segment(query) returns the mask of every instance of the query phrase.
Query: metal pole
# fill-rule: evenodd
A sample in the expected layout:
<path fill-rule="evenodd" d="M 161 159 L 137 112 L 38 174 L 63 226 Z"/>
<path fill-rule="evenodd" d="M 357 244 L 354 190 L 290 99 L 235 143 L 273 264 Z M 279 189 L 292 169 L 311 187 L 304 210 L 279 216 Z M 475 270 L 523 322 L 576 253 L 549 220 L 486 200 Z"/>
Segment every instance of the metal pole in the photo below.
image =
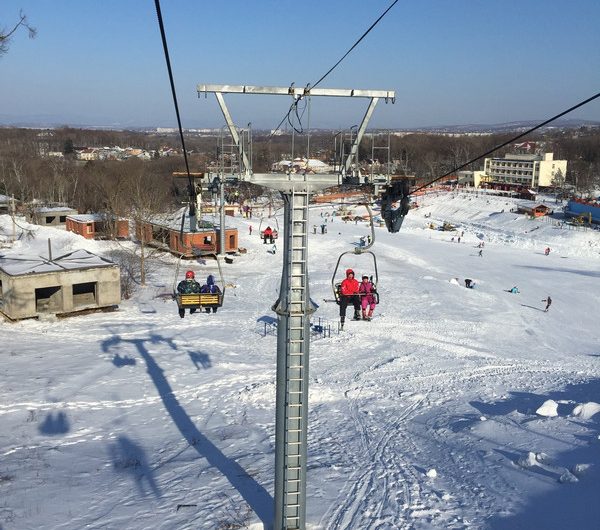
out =
<path fill-rule="evenodd" d="M 224 187 L 224 179 L 222 174 L 219 180 L 219 191 L 220 213 L 220 219 L 219 242 L 219 251 L 218 256 L 223 257 L 226 253 L 225 243 L 226 239 L 225 212 Z"/>
<path fill-rule="evenodd" d="M 308 192 L 306 188 L 302 191 L 282 192 L 284 203 L 284 243 L 283 266 L 279 299 L 272 308 L 278 314 L 277 349 L 276 421 L 275 437 L 275 530 L 304 529 L 306 514 L 306 472 L 307 452 L 310 316 L 315 310 L 310 300 L 307 263 L 308 251 Z"/>

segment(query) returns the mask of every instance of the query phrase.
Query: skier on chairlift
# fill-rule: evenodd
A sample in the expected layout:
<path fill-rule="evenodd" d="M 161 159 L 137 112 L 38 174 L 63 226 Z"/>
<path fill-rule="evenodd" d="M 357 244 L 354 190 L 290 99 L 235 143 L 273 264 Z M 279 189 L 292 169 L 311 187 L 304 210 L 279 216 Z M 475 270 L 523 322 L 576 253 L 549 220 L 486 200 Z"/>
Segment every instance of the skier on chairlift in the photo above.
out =
<path fill-rule="evenodd" d="M 185 280 L 182 280 L 177 286 L 177 292 L 180 294 L 195 294 L 201 292 L 201 288 L 199 283 L 195 279 L 195 275 L 192 270 L 188 270 L 185 275 Z M 179 314 L 181 318 L 184 318 L 185 312 L 184 308 L 179 308 Z M 190 314 L 194 314 L 197 308 L 190 308 Z"/>
<path fill-rule="evenodd" d="M 206 284 L 200 288 L 200 293 L 204 293 L 217 294 L 221 292 L 220 288 L 216 285 L 214 276 L 210 274 L 207 278 Z M 205 308 L 205 312 L 210 313 L 212 308 L 212 312 L 215 313 L 217 312 L 218 306 L 209 306 Z"/>
<path fill-rule="evenodd" d="M 345 321 L 347 306 L 352 303 L 354 310 L 354 315 L 353 320 L 360 320 L 360 310 L 359 283 L 355 278 L 354 271 L 350 268 L 346 270 L 346 278 L 341 282 L 339 294 L 340 316 L 341 328 L 343 328 Z"/>
<path fill-rule="evenodd" d="M 271 244 L 275 243 L 274 242 L 273 231 L 271 227 L 267 226 L 263 232 L 263 236 L 264 240 L 263 239 L 264 244 L 267 244 L 267 242 Z"/>
<path fill-rule="evenodd" d="M 361 296 L 362 316 L 363 320 L 371 321 L 373 313 L 376 304 L 376 289 L 374 285 L 367 275 L 363 275 L 359 288 L 359 293 Z"/>

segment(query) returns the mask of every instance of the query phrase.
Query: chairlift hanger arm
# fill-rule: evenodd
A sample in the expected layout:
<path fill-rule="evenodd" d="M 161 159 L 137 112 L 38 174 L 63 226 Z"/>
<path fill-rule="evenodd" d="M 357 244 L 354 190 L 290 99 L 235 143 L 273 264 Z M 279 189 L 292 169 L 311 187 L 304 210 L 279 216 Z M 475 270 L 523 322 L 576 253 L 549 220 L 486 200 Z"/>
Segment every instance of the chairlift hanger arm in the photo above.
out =
<path fill-rule="evenodd" d="M 392 181 L 386 188 L 381 198 L 381 214 L 385 222 L 387 230 L 392 233 L 398 232 L 409 210 L 410 196 L 409 184 L 407 180 Z M 394 209 L 392 204 L 399 201 L 399 206 Z"/>

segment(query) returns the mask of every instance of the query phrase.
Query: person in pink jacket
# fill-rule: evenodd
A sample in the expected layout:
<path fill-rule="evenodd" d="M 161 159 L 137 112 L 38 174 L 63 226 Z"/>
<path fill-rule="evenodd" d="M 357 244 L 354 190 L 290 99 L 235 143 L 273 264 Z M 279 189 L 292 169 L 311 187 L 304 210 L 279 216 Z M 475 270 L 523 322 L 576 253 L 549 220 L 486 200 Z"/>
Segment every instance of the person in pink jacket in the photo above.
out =
<path fill-rule="evenodd" d="M 376 303 L 377 305 L 376 290 L 374 284 L 370 281 L 368 275 L 363 275 L 359 288 L 359 295 L 361 296 L 362 316 L 363 320 L 371 320 Z"/>

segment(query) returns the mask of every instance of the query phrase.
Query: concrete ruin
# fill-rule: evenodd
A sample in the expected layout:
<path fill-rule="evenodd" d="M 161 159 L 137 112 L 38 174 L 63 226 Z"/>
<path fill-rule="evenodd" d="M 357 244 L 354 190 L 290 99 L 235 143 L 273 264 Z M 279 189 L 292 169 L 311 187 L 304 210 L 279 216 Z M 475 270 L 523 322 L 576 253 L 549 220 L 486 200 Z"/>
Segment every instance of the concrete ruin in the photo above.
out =
<path fill-rule="evenodd" d="M 18 254 L 0 255 L 0 311 L 11 320 L 40 317 L 47 314 L 63 315 L 84 310 L 115 307 L 121 302 L 119 265 L 85 250 L 77 250 L 53 259 L 39 256 L 26 256 Z"/>

